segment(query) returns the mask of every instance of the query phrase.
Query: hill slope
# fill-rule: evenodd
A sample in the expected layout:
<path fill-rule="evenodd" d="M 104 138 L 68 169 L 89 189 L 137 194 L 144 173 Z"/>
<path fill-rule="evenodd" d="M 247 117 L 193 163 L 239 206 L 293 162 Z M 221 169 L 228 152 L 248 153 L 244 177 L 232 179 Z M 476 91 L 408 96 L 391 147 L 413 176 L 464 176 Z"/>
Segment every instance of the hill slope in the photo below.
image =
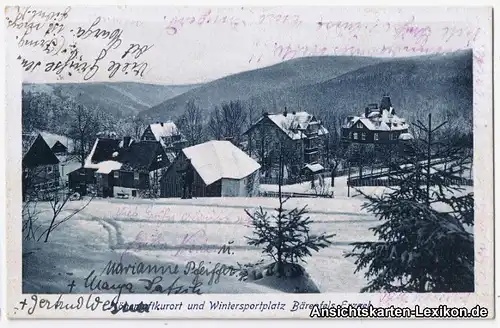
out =
<path fill-rule="evenodd" d="M 255 108 L 264 109 L 274 101 L 281 108 L 287 105 L 291 108 L 295 108 L 298 103 L 300 108 L 319 115 L 325 120 L 332 116 L 343 117 L 353 114 L 361 114 L 368 103 L 378 103 L 385 92 L 389 94 L 396 112 L 409 120 L 426 117 L 429 112 L 435 114 L 436 119 L 450 119 L 450 123 L 463 122 L 472 120 L 473 96 L 472 51 L 462 51 L 443 55 L 397 58 L 355 70 L 321 83 L 266 93 L 253 98 Z"/>
<path fill-rule="evenodd" d="M 337 56 L 309 57 L 296 59 L 259 69 L 231 75 L 205 84 L 155 106 L 149 110 L 142 112 L 140 116 L 146 116 L 153 120 L 160 120 L 173 119 L 183 112 L 185 104 L 188 100 L 194 99 L 198 105 L 206 111 L 210 110 L 221 102 L 238 99 L 245 100 L 266 92 L 291 88 L 322 82 L 356 69 L 384 61 L 380 58 Z"/>
<path fill-rule="evenodd" d="M 104 109 L 113 115 L 123 116 L 134 115 L 159 103 L 183 93 L 198 86 L 196 85 L 163 85 L 147 84 L 131 82 L 102 83 L 65 83 L 43 84 L 23 84 L 23 91 L 40 92 L 56 96 L 73 97 L 78 99 L 78 101 L 88 106 L 95 106 Z"/>

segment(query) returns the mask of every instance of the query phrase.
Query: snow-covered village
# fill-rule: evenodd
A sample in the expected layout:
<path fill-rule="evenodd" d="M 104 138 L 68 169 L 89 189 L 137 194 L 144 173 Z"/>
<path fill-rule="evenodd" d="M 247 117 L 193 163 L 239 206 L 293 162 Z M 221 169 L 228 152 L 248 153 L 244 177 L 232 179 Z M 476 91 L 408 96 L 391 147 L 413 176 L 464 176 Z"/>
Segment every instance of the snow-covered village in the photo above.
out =
<path fill-rule="evenodd" d="M 22 96 L 22 226 L 23 231 L 22 293 L 165 293 L 169 294 L 242 293 L 474 292 L 474 231 L 472 89 L 472 51 L 460 51 L 452 53 L 401 58 L 380 58 L 345 56 L 304 57 L 194 85 L 157 85 L 127 82 L 24 84 Z"/>

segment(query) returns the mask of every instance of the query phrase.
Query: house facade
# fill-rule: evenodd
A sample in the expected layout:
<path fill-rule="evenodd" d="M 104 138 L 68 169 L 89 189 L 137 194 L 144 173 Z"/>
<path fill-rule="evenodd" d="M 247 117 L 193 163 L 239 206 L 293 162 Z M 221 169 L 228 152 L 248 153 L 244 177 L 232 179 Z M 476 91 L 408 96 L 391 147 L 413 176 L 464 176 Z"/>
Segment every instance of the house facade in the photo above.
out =
<path fill-rule="evenodd" d="M 401 139 L 407 139 L 412 137 L 408 132 L 409 127 L 406 120 L 397 116 L 393 107 L 389 96 L 384 96 L 380 104 L 369 104 L 365 109 L 364 113 L 358 116 L 349 116 L 342 127 L 342 141 L 350 143 L 373 144 L 389 144 L 396 143 Z"/>
<path fill-rule="evenodd" d="M 260 165 L 240 149 L 229 141 L 216 141 L 214 140 L 183 149 L 172 164 L 161 178 L 161 197 L 170 198 L 178 198 L 182 196 L 184 184 L 180 171 L 185 167 L 187 158 L 189 158 L 194 169 L 194 177 L 192 189 L 192 197 L 250 197 L 258 194 L 259 174 Z"/>
<path fill-rule="evenodd" d="M 25 200 L 28 195 L 43 190 L 50 190 L 59 186 L 59 160 L 52 151 L 44 139 L 40 134 L 22 134 L 22 182 L 23 200 Z"/>
<path fill-rule="evenodd" d="M 78 180 L 74 179 L 70 179 L 70 185 L 81 184 L 81 180 L 85 183 L 89 181 L 93 181 L 92 174 L 95 179 L 95 188 L 97 196 L 104 197 L 120 197 L 124 196 L 133 197 L 154 197 L 159 195 L 159 181 L 163 171 L 170 163 L 164 149 L 158 141 L 149 141 L 147 140 L 135 141 L 128 137 L 122 139 L 98 138 L 86 160 L 83 173 L 83 177 L 80 176 Z"/>
<path fill-rule="evenodd" d="M 280 157 L 280 153 L 283 155 L 285 170 L 290 174 L 295 176 L 301 174 L 309 166 L 321 167 L 323 169 L 328 131 L 315 116 L 303 111 L 290 113 L 286 110 L 282 113 L 273 114 L 265 113 L 243 134 L 248 136 L 248 143 L 247 150 L 253 158 L 258 158 L 263 170 L 268 172 L 275 170 L 279 163 Z"/>
<path fill-rule="evenodd" d="M 141 140 L 154 141 L 158 141 L 163 147 L 170 161 L 174 161 L 175 157 L 180 151 L 183 148 L 188 144 L 186 139 L 179 130 L 174 122 L 168 121 L 170 122 L 158 122 L 150 125 L 146 128 L 141 137 Z"/>

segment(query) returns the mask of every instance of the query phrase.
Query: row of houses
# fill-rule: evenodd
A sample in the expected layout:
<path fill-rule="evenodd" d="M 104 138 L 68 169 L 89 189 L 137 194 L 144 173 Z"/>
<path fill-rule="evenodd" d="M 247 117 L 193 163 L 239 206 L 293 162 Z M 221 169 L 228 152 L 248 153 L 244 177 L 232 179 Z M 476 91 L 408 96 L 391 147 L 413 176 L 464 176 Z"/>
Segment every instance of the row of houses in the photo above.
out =
<path fill-rule="evenodd" d="M 262 166 L 272 167 L 281 154 L 276 155 L 276 151 L 285 144 L 286 149 L 293 151 L 289 155 L 290 162 L 280 162 L 293 174 L 313 175 L 321 172 L 325 169 L 322 157 L 327 136 L 329 132 L 315 116 L 303 111 L 297 112 L 288 112 L 286 108 L 283 113 L 265 113 L 244 133 L 249 139 L 246 147 L 238 147 L 229 141 L 218 141 L 214 140 L 186 148 L 187 140 L 173 122 L 156 123 L 148 126 L 138 141 L 126 136 L 118 140 L 115 135 L 102 135 L 97 138 L 82 167 L 68 173 L 68 185 L 70 189 L 84 195 L 90 191 L 101 197 L 181 197 L 183 192 L 182 169 L 189 159 L 194 172 L 192 197 L 251 196 L 257 193 Z M 382 142 L 395 139 L 392 134 L 397 135 L 396 139 L 407 133 L 407 123 L 396 116 L 389 97 L 385 96 L 379 106 L 367 107 L 363 116 L 350 117 L 342 128 L 342 137 L 353 142 Z M 57 184 L 57 158 L 54 153 L 65 151 L 57 141 L 50 147 L 39 135 L 27 154 L 23 154 L 23 168 L 25 172 L 32 171 L 35 166 L 46 174 L 39 175 L 35 184 L 45 179 L 51 185 Z M 257 163 L 258 158 L 272 161 Z"/>

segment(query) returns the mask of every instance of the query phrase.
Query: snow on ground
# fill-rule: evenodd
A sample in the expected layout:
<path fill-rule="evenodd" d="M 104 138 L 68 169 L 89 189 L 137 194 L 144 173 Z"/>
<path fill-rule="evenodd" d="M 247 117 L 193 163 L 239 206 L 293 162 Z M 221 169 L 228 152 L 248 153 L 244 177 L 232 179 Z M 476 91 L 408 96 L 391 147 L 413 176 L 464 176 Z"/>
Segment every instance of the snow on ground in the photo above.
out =
<path fill-rule="evenodd" d="M 191 286 L 194 277 L 192 267 L 188 267 L 187 275 L 183 272 L 190 260 L 199 270 L 200 263 L 210 272 L 199 277 L 204 283 L 200 288 L 203 293 L 276 293 L 281 291 L 249 282 L 240 282 L 235 275 L 231 276 L 223 266 L 251 263 L 264 259 L 269 263 L 258 248 L 248 246 L 245 237 L 251 235 L 250 220 L 244 209 L 251 211 L 261 207 L 266 211 L 273 211 L 278 205 L 277 198 L 204 198 L 184 200 L 178 199 L 95 199 L 83 210 L 53 232 L 48 243 L 23 243 L 24 252 L 29 253 L 23 261 L 23 292 L 28 293 L 42 292 L 46 293 L 68 292 L 68 284 L 73 278 L 78 283 L 72 292 L 87 293 L 110 292 L 102 289 L 103 282 L 122 286 L 123 292 L 127 292 L 126 284 L 131 283 L 136 293 L 146 293 L 144 278 L 152 280 L 157 276 L 153 273 L 138 275 L 130 272 L 116 275 L 107 275 L 105 267 L 109 260 L 125 266 L 140 263 L 173 268 L 177 265 L 180 272 L 163 276 L 160 283 L 165 290 L 177 277 L 176 285 Z M 334 233 L 333 245 L 316 253 L 303 265 L 321 292 L 357 292 L 367 284 L 362 272 L 354 274 L 354 259 L 344 257 L 345 252 L 352 250 L 351 242 L 376 240 L 369 228 L 378 225 L 378 220 L 360 208 L 364 202 L 363 196 L 347 197 L 346 178 L 340 177 L 335 179 L 335 198 L 289 198 L 284 207 L 289 209 L 308 205 L 309 215 L 313 221 L 312 232 Z M 50 206 L 46 203 L 40 203 L 38 208 L 45 211 L 39 217 L 46 227 L 50 219 Z M 282 187 L 284 191 L 310 192 L 310 183 Z M 84 280 L 94 269 L 97 276 L 92 286 L 84 286 Z M 363 187 L 363 192 L 380 194 L 386 187 Z M 66 211 L 80 208 L 84 201 L 69 201 Z M 219 252 L 223 245 L 229 246 L 231 255 Z M 261 185 L 262 190 L 277 190 L 277 186 Z M 95 287 L 101 278 L 101 290 Z M 325 178 L 325 184 L 329 186 L 330 180 Z M 357 192 L 351 190 L 351 196 Z"/>
<path fill-rule="evenodd" d="M 54 231 L 48 243 L 24 243 L 25 253 L 34 248 L 36 252 L 28 255 L 24 261 L 23 284 L 24 292 L 67 292 L 70 278 L 80 282 L 73 292 L 89 292 L 83 281 L 93 269 L 100 274 L 109 260 L 120 262 L 126 265 L 139 262 L 160 265 L 177 265 L 183 269 L 188 261 L 204 262 L 208 270 L 218 263 L 235 266 L 258 261 L 263 258 L 260 249 L 248 246 L 245 237 L 251 235 L 249 219 L 243 208 L 253 209 L 257 203 L 271 210 L 277 205 L 277 199 L 267 198 L 207 198 L 186 200 L 174 199 L 162 199 L 153 201 L 132 199 L 126 200 L 93 200 L 88 207 Z M 354 275 L 353 259 L 344 259 L 343 254 L 353 248 L 347 244 L 356 241 L 374 240 L 368 228 L 377 223 L 372 217 L 359 211 L 359 199 L 290 199 L 288 206 L 309 205 L 316 210 L 309 214 L 315 222 L 312 227 L 313 232 L 335 233 L 333 246 L 317 253 L 304 265 L 313 280 L 322 292 L 356 292 L 366 284 L 361 274 Z M 203 293 L 243 293 L 280 292 L 254 283 L 239 282 L 236 276 L 221 276 L 218 283 L 208 284 L 210 277 L 204 276 Z M 131 274 L 98 276 L 109 283 L 122 284 L 129 282 L 142 287 L 138 282 L 139 277 Z M 83 204 L 80 200 L 68 203 L 67 210 L 79 208 Z M 218 254 L 222 245 L 229 245 L 233 254 Z M 187 286 L 192 281 L 193 277 L 180 274 L 180 280 Z M 41 220 L 47 223 L 49 219 L 49 211 L 41 214 Z M 166 288 L 176 278 L 164 279 Z M 48 204 L 39 204 L 39 209 L 50 210 Z"/>
<path fill-rule="evenodd" d="M 68 173 L 69 173 L 81 167 L 81 163 L 77 160 L 71 155 L 59 155 L 57 156 L 60 162 L 59 166 L 59 170 L 61 178 L 64 182 L 68 180 Z"/>

